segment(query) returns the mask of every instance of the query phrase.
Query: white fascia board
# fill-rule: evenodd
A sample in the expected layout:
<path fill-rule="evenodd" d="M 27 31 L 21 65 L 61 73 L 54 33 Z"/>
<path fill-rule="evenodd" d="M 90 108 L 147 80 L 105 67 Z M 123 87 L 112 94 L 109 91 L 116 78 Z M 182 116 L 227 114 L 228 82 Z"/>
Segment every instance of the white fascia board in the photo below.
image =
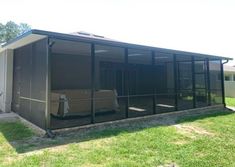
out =
<path fill-rule="evenodd" d="M 47 37 L 46 35 L 30 34 L 18 40 L 7 45 L 2 47 L 1 45 L 0 49 L 0 53 L 1 52 L 8 49 L 15 49 L 26 45 L 34 42 L 45 38 Z"/>

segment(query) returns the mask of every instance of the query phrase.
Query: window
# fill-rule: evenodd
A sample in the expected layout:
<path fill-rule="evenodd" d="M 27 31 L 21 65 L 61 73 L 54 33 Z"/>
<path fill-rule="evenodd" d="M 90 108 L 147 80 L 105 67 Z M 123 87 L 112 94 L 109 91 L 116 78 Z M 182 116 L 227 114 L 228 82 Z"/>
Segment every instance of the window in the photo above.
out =
<path fill-rule="evenodd" d="M 225 81 L 230 81 L 230 77 L 227 75 L 225 75 Z"/>

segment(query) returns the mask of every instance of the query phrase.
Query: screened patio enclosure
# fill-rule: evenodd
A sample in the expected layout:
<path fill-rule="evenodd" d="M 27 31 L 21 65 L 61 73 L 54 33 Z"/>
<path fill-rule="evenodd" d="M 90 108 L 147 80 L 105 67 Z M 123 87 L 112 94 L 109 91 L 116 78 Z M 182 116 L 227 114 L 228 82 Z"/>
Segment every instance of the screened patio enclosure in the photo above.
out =
<path fill-rule="evenodd" d="M 12 110 L 33 123 L 44 129 L 55 129 L 64 128 L 137 117 L 196 108 L 220 104 L 225 104 L 224 99 L 223 70 L 222 57 L 211 56 L 200 54 L 177 51 L 123 43 L 93 38 L 83 38 L 72 35 L 67 36 L 53 33 L 53 37 L 47 34 L 46 38 L 40 40 L 18 48 L 14 50 L 14 80 Z"/>

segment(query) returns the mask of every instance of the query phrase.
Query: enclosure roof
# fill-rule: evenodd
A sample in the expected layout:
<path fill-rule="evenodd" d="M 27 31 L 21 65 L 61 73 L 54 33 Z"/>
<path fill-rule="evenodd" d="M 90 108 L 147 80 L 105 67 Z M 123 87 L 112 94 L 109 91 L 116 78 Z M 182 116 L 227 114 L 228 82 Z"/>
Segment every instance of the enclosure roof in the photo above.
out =
<path fill-rule="evenodd" d="M 106 38 L 82 35 L 78 33 L 74 34 L 68 34 L 55 32 L 33 29 L 14 39 L 4 44 L 0 48 L 0 52 L 6 49 L 15 49 L 28 44 L 45 38 L 56 39 L 67 40 L 85 42 L 97 44 L 103 44 L 112 46 L 116 46 L 126 48 L 126 47 L 136 49 L 142 49 L 146 50 L 162 52 L 172 54 L 193 56 L 199 56 L 212 59 L 219 59 L 232 60 L 232 58 L 213 55 L 204 54 L 198 53 L 188 52 L 176 50 L 160 48 L 158 47 L 147 46 L 122 42 L 117 41 Z"/>

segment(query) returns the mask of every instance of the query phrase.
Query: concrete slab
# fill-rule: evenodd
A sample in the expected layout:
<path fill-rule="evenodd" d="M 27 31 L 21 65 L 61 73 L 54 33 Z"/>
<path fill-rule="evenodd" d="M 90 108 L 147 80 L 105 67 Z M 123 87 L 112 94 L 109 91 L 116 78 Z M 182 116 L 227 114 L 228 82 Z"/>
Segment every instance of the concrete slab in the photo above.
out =
<path fill-rule="evenodd" d="M 17 114 L 13 112 L 6 113 L 2 112 L 0 112 L 0 122 L 12 122 L 19 121 L 27 127 L 29 128 L 35 133 L 40 136 L 44 136 L 46 132 L 42 129 L 28 121 L 23 118 Z"/>
<path fill-rule="evenodd" d="M 231 106 L 226 106 L 226 108 L 230 110 L 235 111 L 235 107 Z"/>
<path fill-rule="evenodd" d="M 12 112 L 7 113 L 1 112 L 0 115 L 0 120 L 1 122 L 4 121 L 10 122 L 8 121 L 14 121 L 19 120 L 19 118 L 17 114 Z"/>

